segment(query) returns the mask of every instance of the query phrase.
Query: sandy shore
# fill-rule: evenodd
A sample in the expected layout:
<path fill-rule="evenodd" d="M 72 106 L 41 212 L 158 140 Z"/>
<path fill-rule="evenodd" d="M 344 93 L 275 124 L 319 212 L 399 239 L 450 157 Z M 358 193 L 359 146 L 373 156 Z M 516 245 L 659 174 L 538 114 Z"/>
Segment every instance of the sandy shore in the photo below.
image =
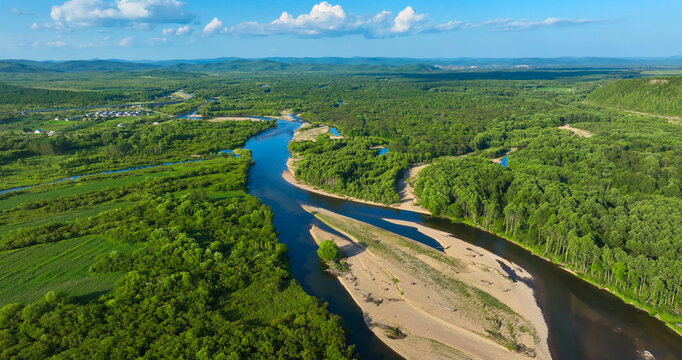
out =
<path fill-rule="evenodd" d="M 312 126 L 309 122 L 304 122 L 299 129 L 294 132 L 294 135 L 291 141 L 311 141 L 315 142 L 317 137 L 320 135 L 330 133 L 329 127 L 325 125 L 321 126 Z M 340 139 L 344 138 L 343 136 L 333 135 L 329 135 L 330 139 Z"/>
<path fill-rule="evenodd" d="M 564 125 L 560 126 L 557 128 L 571 131 L 581 137 L 586 137 L 586 138 L 590 137 L 594 135 L 592 132 L 585 130 L 577 128 L 571 127 L 568 123 Z"/>
<path fill-rule="evenodd" d="M 389 346 L 408 359 L 529 359 L 533 352 L 539 360 L 551 357 L 546 343 L 547 329 L 531 289 L 523 282 L 530 276 L 517 266 L 482 249 L 442 233 L 427 228 L 419 230 L 438 240 L 447 249 L 445 254 L 417 242 L 361 222 L 319 208 L 303 207 L 346 237 L 338 236 L 313 227 L 310 232 L 318 242 L 327 239 L 334 240 L 347 257 L 348 271 L 336 274 L 342 284 L 365 313 L 366 321 L 374 333 Z M 504 347 L 511 343 L 522 345 L 523 352 L 513 352 Z M 481 292 L 491 295 L 502 303 L 498 307 L 491 304 Z M 390 329 L 398 328 L 405 338 L 397 338 Z M 509 279 L 509 271 L 513 271 L 516 282 Z M 402 225 L 420 227 L 416 224 L 396 222 Z"/>
<path fill-rule="evenodd" d="M 402 180 L 399 186 L 399 191 L 402 199 L 399 203 L 388 205 L 371 201 L 359 199 L 343 195 L 335 194 L 315 187 L 298 180 L 293 176 L 295 169 L 295 159 L 290 157 L 287 161 L 287 169 L 283 172 L 282 177 L 292 185 L 304 190 L 312 192 L 330 197 L 366 204 L 415 212 L 427 215 L 432 214 L 426 209 L 416 205 L 416 199 L 413 188 L 408 179 L 415 178 L 417 172 L 427 165 L 425 165 L 410 169 L 407 177 Z"/>

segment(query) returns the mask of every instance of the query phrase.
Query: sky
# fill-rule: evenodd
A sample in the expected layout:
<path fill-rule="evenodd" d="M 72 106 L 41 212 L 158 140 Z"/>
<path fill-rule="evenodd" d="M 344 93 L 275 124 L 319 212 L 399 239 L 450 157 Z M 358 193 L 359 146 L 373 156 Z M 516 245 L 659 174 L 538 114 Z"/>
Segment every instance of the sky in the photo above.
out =
<path fill-rule="evenodd" d="M 234 1 L 170 0 L 1 0 L 0 5 L 0 59 L 66 60 L 75 59 L 116 59 L 139 60 L 190 59 L 226 57 L 262 58 L 267 57 L 381 56 L 387 57 L 440 58 L 475 57 L 558 57 L 562 56 L 637 57 L 661 57 L 682 55 L 682 20 L 682 0 L 571 0 L 480 0 L 476 1 L 450 0 L 338 0 L 326 1 L 256 0 Z"/>

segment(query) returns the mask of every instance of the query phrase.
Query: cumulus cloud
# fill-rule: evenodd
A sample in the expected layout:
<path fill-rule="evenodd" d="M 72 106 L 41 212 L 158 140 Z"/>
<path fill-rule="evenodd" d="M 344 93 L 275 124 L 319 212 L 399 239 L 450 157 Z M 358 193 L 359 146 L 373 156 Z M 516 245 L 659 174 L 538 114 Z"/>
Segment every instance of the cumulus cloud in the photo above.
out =
<path fill-rule="evenodd" d="M 119 43 L 120 46 L 126 46 L 130 45 L 133 39 L 133 38 L 131 35 L 120 40 Z"/>
<path fill-rule="evenodd" d="M 401 11 L 395 19 L 393 27 L 391 29 L 392 32 L 399 33 L 404 33 L 408 31 L 413 28 L 415 24 L 418 24 L 427 16 L 423 14 L 418 14 L 414 11 L 412 7 L 408 6 L 403 10 Z"/>
<path fill-rule="evenodd" d="M 335 37 L 353 34 L 359 34 L 368 38 L 391 37 L 426 32 L 441 32 L 454 30 L 462 23 L 454 20 L 443 24 L 435 24 L 429 21 L 428 15 L 418 13 L 409 5 L 395 16 L 389 11 L 385 10 L 375 14 L 356 15 L 345 11 L 340 5 L 333 5 L 328 2 L 324 1 L 313 6 L 310 12 L 295 16 L 285 11 L 276 19 L 268 23 L 250 22 L 243 22 L 223 31 L 237 35 L 251 35 L 260 36 L 284 34 L 296 35 L 303 37 Z"/>
<path fill-rule="evenodd" d="M 227 30 L 223 25 L 222 21 L 220 21 L 217 17 L 213 17 L 215 18 L 205 26 L 203 30 L 203 34 L 206 35 L 211 35 L 218 32 L 226 32 Z"/>
<path fill-rule="evenodd" d="M 62 23 L 74 26 L 130 26 L 137 27 L 151 24 L 172 23 L 186 24 L 193 20 L 194 16 L 184 10 L 186 3 L 176 0 L 116 0 L 112 1 L 94 0 L 69 0 L 60 5 L 52 6 L 50 16 L 57 23 Z"/>
<path fill-rule="evenodd" d="M 411 6 L 406 7 L 395 15 L 390 11 L 384 10 L 378 13 L 357 15 L 347 12 L 339 5 L 333 5 L 325 0 L 314 5 L 310 12 L 297 15 L 284 11 L 279 17 L 269 22 L 262 22 L 246 21 L 230 27 L 224 27 L 222 22 L 215 17 L 204 29 L 204 35 L 210 35 L 218 33 L 228 33 L 236 35 L 264 36 L 275 35 L 292 35 L 302 37 L 336 37 L 356 34 L 369 38 L 381 38 L 412 35 L 422 33 L 435 33 L 480 28 L 492 31 L 510 31 L 529 30 L 542 27 L 579 25 L 595 23 L 595 21 L 586 19 L 547 18 L 543 20 L 536 20 L 494 19 L 479 23 L 467 23 L 457 20 L 452 20 L 441 23 L 432 21 L 428 14 L 419 13 Z"/>

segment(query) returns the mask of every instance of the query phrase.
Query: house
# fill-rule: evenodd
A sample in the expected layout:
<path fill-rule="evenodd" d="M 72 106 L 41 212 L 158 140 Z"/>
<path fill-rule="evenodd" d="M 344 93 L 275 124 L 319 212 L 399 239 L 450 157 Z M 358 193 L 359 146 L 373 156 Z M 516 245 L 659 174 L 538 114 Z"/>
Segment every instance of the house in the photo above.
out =
<path fill-rule="evenodd" d="M 42 129 L 38 129 L 34 131 L 35 134 L 39 134 L 43 133 L 43 130 Z"/>

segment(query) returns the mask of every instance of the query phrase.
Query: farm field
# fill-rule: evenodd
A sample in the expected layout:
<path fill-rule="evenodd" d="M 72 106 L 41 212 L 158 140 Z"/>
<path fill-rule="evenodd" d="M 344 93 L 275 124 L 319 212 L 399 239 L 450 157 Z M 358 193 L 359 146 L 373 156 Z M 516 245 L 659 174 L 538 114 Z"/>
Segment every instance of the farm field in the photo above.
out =
<path fill-rule="evenodd" d="M 109 240 L 104 237 L 92 235 L 65 240 L 55 243 L 41 245 L 15 250 L 0 252 L 0 268 L 4 269 L 0 275 L 0 307 L 15 302 L 29 303 L 40 298 L 50 291 L 58 292 L 77 297 L 88 295 L 96 295 L 111 289 L 116 280 L 121 277 L 123 273 L 96 274 L 88 271 L 99 255 L 115 251 L 122 255 L 130 254 L 140 245 L 126 244 Z"/>

